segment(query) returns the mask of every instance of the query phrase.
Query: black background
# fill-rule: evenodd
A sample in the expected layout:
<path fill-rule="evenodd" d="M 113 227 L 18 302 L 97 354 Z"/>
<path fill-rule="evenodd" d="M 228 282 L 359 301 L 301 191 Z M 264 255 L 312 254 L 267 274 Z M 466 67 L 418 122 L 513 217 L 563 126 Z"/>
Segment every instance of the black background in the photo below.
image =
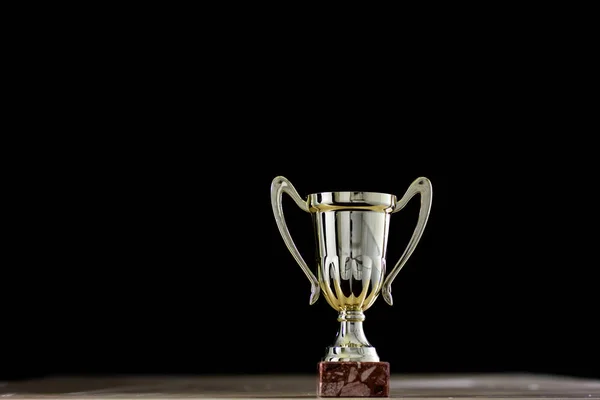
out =
<path fill-rule="evenodd" d="M 8 276 L 9 309 L 2 332 L 9 334 L 2 364 L 6 378 L 23 378 L 56 374 L 167 373 L 313 373 L 327 346 L 333 342 L 337 329 L 336 314 L 322 298 L 309 307 L 309 283 L 285 246 L 274 222 L 269 195 L 271 180 L 279 174 L 288 177 L 303 197 L 313 192 L 341 190 L 381 191 L 401 195 L 418 175 L 429 177 L 433 185 L 433 204 L 427 228 L 415 252 L 393 284 L 394 306 L 390 307 L 380 298 L 366 314 L 365 332 L 383 360 L 390 362 L 395 373 L 491 372 L 523 371 L 600 377 L 597 365 L 597 286 L 594 276 L 594 228 L 587 215 L 586 177 L 554 163 L 554 157 L 531 157 L 531 148 L 519 150 L 510 140 L 494 151 L 466 142 L 463 147 L 439 145 L 431 135 L 406 132 L 400 125 L 395 131 L 362 133 L 352 136 L 313 133 L 314 144 L 294 134 L 274 135 L 274 140 L 248 143 L 231 152 L 227 146 L 197 154 L 193 142 L 153 146 L 154 156 L 133 155 L 134 145 L 117 163 L 85 168 L 85 172 L 53 173 L 42 178 L 54 183 L 39 195 L 55 207 L 35 209 L 23 237 L 35 239 L 36 247 L 23 249 L 23 269 Z M 310 218 L 285 195 L 284 208 L 293 237 L 306 260 L 314 268 L 314 236 Z M 419 210 L 418 196 L 401 212 L 392 216 L 388 254 L 389 263 L 397 261 L 413 230 Z"/>
<path fill-rule="evenodd" d="M 394 307 L 379 299 L 366 314 L 365 332 L 383 360 L 391 363 L 392 373 L 531 372 L 599 377 L 597 259 L 596 185 L 597 153 L 586 121 L 592 106 L 582 98 L 586 83 L 576 68 L 564 69 L 555 63 L 556 41 L 547 40 L 547 55 L 536 41 L 535 53 L 490 42 L 469 42 L 461 48 L 440 36 L 396 62 L 387 52 L 370 54 L 374 61 L 369 71 L 334 61 L 326 62 L 327 52 L 304 57 L 284 46 L 265 46 L 262 52 L 242 35 L 219 46 L 209 41 L 199 52 L 146 39 L 108 51 L 108 57 L 79 58 L 79 68 L 69 73 L 82 77 L 61 101 L 50 94 L 46 103 L 63 105 L 28 115 L 47 130 L 71 132 L 24 139 L 11 148 L 17 156 L 8 171 L 15 184 L 7 193 L 13 205 L 5 212 L 15 219 L 5 246 L 16 256 L 3 271 L 3 293 L 1 379 L 19 379 L 59 374 L 114 374 L 315 373 L 316 365 L 337 332 L 336 314 L 321 297 L 313 307 L 308 304 L 310 285 L 282 241 L 272 215 L 269 191 L 274 176 L 287 176 L 303 197 L 314 192 L 343 190 L 387 192 L 401 196 L 415 178 L 426 175 L 434 186 L 430 220 L 418 247 L 393 284 Z M 419 202 L 415 198 L 403 211 L 392 216 L 387 262 L 392 263 L 401 255 L 416 222 Z M 284 208 L 292 235 L 308 263 L 314 268 L 314 238 L 310 218 L 285 197 Z"/>

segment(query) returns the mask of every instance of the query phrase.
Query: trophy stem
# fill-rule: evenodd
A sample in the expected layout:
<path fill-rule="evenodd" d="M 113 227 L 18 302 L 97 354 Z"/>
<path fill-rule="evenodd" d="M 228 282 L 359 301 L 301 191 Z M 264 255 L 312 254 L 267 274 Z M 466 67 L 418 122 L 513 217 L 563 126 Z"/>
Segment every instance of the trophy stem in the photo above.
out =
<path fill-rule="evenodd" d="M 364 362 L 371 361 L 378 362 L 379 358 L 374 347 L 368 341 L 363 330 L 363 322 L 365 318 L 363 311 L 353 311 L 341 310 L 337 319 L 340 323 L 340 328 L 335 342 L 333 346 L 329 347 L 323 361 L 355 361 Z"/>
<path fill-rule="evenodd" d="M 366 337 L 363 330 L 363 322 L 365 318 L 363 311 L 341 311 L 338 317 L 338 321 L 340 322 L 340 327 L 335 344 L 336 346 L 347 347 L 369 347 L 371 346 Z"/>

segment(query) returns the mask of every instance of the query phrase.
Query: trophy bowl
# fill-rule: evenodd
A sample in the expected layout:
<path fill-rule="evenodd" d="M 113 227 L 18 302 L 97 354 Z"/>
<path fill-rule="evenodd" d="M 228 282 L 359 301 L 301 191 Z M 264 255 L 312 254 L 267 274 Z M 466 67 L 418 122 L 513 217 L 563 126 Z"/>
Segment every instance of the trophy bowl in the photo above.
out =
<path fill-rule="evenodd" d="M 390 217 L 395 205 L 395 196 L 387 194 L 364 192 L 329 192 L 308 195 L 308 208 L 312 216 L 317 242 L 317 267 L 319 286 L 328 304 L 339 312 L 338 321 L 342 322 L 335 344 L 328 348 L 324 361 L 380 361 L 374 348 L 367 340 L 362 329 L 363 314 L 374 302 L 380 294 L 386 271 L 386 249 Z"/>

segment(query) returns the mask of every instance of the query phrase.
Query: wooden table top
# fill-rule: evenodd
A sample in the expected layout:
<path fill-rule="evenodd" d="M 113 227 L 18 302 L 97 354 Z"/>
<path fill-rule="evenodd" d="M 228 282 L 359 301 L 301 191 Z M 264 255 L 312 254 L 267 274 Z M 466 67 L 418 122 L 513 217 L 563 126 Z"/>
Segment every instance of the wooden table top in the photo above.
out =
<path fill-rule="evenodd" d="M 52 377 L 29 381 L 0 382 L 0 400 L 26 399 L 188 399 L 271 399 L 316 398 L 316 376 L 300 375 L 241 375 L 237 376 L 193 376 L 97 377 L 93 378 L 79 377 Z M 600 380 L 593 380 L 569 377 L 519 374 L 518 375 L 392 375 L 390 389 L 392 398 L 463 399 L 477 398 L 512 399 L 537 399 L 541 398 L 580 399 L 591 400 L 600 398 Z"/>

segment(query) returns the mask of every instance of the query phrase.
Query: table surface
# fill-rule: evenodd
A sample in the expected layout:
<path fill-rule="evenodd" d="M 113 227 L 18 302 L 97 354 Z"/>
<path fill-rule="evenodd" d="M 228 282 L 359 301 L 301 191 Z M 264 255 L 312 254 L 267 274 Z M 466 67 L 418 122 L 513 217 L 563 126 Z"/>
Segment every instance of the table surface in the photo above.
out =
<path fill-rule="evenodd" d="M 43 379 L 28 381 L 0 382 L 0 400 L 11 399 L 192 399 L 289 399 L 298 398 L 307 399 L 316 398 L 316 377 L 308 375 L 241 375 L 237 376 L 145 376 L 97 377 L 93 378 L 77 377 L 48 377 Z M 513 399 L 538 399 L 542 398 L 581 399 L 589 400 L 600 399 L 600 380 L 593 380 L 571 377 L 519 374 L 517 375 L 392 375 L 390 389 L 392 398 L 463 399 L 476 398 Z"/>

